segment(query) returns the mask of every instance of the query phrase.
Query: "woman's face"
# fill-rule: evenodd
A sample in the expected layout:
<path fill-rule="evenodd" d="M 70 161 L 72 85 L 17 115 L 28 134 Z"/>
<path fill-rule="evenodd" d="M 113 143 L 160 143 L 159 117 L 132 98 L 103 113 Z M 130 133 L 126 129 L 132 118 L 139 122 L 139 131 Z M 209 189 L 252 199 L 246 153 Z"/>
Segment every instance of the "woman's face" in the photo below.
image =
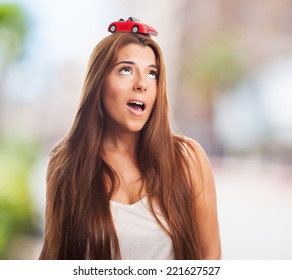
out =
<path fill-rule="evenodd" d="M 156 63 L 156 58 L 152 49 L 148 46 L 144 47 L 136 44 L 131 44 L 124 47 L 119 51 L 116 62 L 113 68 L 106 78 L 103 86 L 102 99 L 105 110 L 107 114 L 105 125 L 106 125 L 106 129 L 114 129 L 114 131 L 124 131 L 137 132 L 141 130 L 149 118 L 153 108 L 157 94 L 157 89 L 158 69 Z"/>

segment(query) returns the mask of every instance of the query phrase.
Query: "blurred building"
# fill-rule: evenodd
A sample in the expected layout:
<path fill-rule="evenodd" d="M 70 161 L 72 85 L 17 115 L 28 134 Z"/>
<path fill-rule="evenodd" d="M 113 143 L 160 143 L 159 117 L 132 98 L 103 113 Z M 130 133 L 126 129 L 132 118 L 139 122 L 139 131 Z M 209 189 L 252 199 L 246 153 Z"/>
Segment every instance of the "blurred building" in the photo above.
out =
<path fill-rule="evenodd" d="M 292 117 L 283 102 L 291 103 L 291 94 L 287 94 L 291 89 L 291 82 L 276 77 L 288 76 L 291 65 L 290 59 L 292 52 L 292 1 L 230 1 L 226 0 L 216 1 L 186 1 L 182 4 L 181 21 L 180 59 L 188 66 L 183 65 L 180 80 L 177 89 L 175 112 L 178 125 L 186 133 L 200 140 L 208 151 L 218 154 L 228 151 L 232 153 L 254 151 L 256 140 L 256 145 L 259 150 L 273 139 L 277 139 L 281 133 L 282 142 L 277 144 L 278 150 L 285 149 L 292 149 L 283 142 L 290 142 Z M 270 124 L 271 119 L 277 120 L 281 119 L 286 123 L 284 131 L 275 127 Z M 185 69 L 191 64 L 191 75 L 186 75 Z M 236 141 L 245 142 L 245 147 L 239 145 L 236 147 Z M 273 83 L 273 93 L 266 89 Z M 272 98 L 284 101 L 271 103 Z M 285 62 L 280 71 L 279 61 Z M 246 94 L 239 92 L 244 86 Z M 286 93 L 279 95 L 278 91 Z M 224 117 L 218 112 L 224 112 Z M 241 134 L 246 132 L 246 137 Z M 233 138 L 235 134 L 239 136 Z"/>

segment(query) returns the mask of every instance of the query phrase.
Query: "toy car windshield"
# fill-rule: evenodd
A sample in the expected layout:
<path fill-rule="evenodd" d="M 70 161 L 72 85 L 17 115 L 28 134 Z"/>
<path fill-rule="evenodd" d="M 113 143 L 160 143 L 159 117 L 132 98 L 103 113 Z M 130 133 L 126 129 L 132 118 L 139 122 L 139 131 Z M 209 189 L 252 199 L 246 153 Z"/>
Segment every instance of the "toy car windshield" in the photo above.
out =
<path fill-rule="evenodd" d="M 137 18 L 133 17 L 129 17 L 128 20 L 133 21 L 140 22 L 142 21 Z"/>

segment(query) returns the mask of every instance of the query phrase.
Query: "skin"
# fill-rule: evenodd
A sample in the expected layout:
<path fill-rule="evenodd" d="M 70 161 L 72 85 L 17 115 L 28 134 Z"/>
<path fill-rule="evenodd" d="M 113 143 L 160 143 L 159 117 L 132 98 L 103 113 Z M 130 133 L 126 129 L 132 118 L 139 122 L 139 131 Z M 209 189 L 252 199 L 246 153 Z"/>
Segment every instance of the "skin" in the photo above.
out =
<path fill-rule="evenodd" d="M 135 44 L 131 44 L 121 49 L 118 55 L 117 61 L 114 67 L 107 77 L 104 84 L 102 98 L 103 103 L 107 116 L 105 126 L 105 133 L 103 139 L 103 147 L 107 160 L 119 175 L 120 183 L 112 199 L 120 203 L 128 205 L 135 203 L 146 194 L 141 184 L 141 175 L 135 162 L 135 149 L 138 139 L 139 133 L 147 121 L 152 111 L 157 95 L 157 82 L 156 78 L 157 72 L 155 55 L 150 47 L 143 47 Z M 221 259 L 221 250 L 217 212 L 215 185 L 212 170 L 208 159 L 202 147 L 196 142 L 190 139 L 188 144 L 194 148 L 198 154 L 203 174 L 204 182 L 204 186 L 196 186 L 195 192 L 196 206 L 195 213 L 198 225 L 203 259 Z M 145 112 L 140 116 L 135 115 L 127 106 L 128 100 L 139 100 L 146 104 Z M 190 148 L 189 150 L 191 156 L 189 160 L 193 172 L 194 180 L 197 181 L 195 156 Z"/>
<path fill-rule="evenodd" d="M 139 45 L 131 44 L 121 49 L 118 55 L 117 61 L 114 67 L 107 77 L 103 89 L 103 94 L 102 99 L 108 118 L 106 118 L 106 131 L 110 134 L 137 135 L 147 121 L 152 111 L 153 106 L 155 102 L 157 93 L 157 69 L 155 55 L 153 51 L 150 47 L 144 47 Z M 131 100 L 136 100 L 144 103 L 146 107 L 143 112 L 143 115 L 139 116 L 135 115 L 129 108 L 126 103 Z"/>
<path fill-rule="evenodd" d="M 136 166 L 134 153 L 139 133 L 149 118 L 156 100 L 157 90 L 157 70 L 155 54 L 151 48 L 134 44 L 130 44 L 121 49 L 119 53 L 114 67 L 106 78 L 103 89 L 102 101 L 107 115 L 105 126 L 105 132 L 103 140 L 103 146 L 107 159 L 115 170 L 119 174 L 120 184 L 112 198 L 120 203 L 129 204 L 137 202 L 141 196 L 145 195 L 145 191 L 141 189 L 141 175 Z M 141 116 L 134 115 L 127 105 L 129 100 L 137 100 L 145 103 L 145 108 Z"/>

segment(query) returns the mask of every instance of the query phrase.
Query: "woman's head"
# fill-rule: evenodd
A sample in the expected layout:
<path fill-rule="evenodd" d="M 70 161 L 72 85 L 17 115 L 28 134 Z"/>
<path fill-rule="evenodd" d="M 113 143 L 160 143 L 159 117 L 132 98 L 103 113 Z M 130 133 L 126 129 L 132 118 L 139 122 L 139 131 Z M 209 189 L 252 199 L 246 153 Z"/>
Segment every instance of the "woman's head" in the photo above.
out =
<path fill-rule="evenodd" d="M 108 116 L 107 112 L 105 95 L 108 88 L 108 78 L 117 66 L 119 57 L 126 49 L 128 53 L 137 49 L 144 53 L 149 61 L 148 67 L 150 80 L 150 85 L 154 85 L 153 80 L 155 74 L 155 98 L 153 98 L 153 91 L 151 98 L 147 101 L 151 105 L 148 109 L 153 108 L 153 117 L 147 114 L 147 117 L 153 118 L 155 123 L 160 120 L 167 118 L 167 105 L 165 85 L 165 72 L 163 59 L 161 51 L 158 45 L 149 36 L 127 33 L 115 33 L 103 39 L 95 48 L 90 58 L 87 75 L 85 81 L 81 98 L 81 102 L 79 110 L 79 114 L 82 119 L 79 119 L 83 125 L 90 127 L 94 126 L 99 128 L 102 135 L 106 120 Z"/>

